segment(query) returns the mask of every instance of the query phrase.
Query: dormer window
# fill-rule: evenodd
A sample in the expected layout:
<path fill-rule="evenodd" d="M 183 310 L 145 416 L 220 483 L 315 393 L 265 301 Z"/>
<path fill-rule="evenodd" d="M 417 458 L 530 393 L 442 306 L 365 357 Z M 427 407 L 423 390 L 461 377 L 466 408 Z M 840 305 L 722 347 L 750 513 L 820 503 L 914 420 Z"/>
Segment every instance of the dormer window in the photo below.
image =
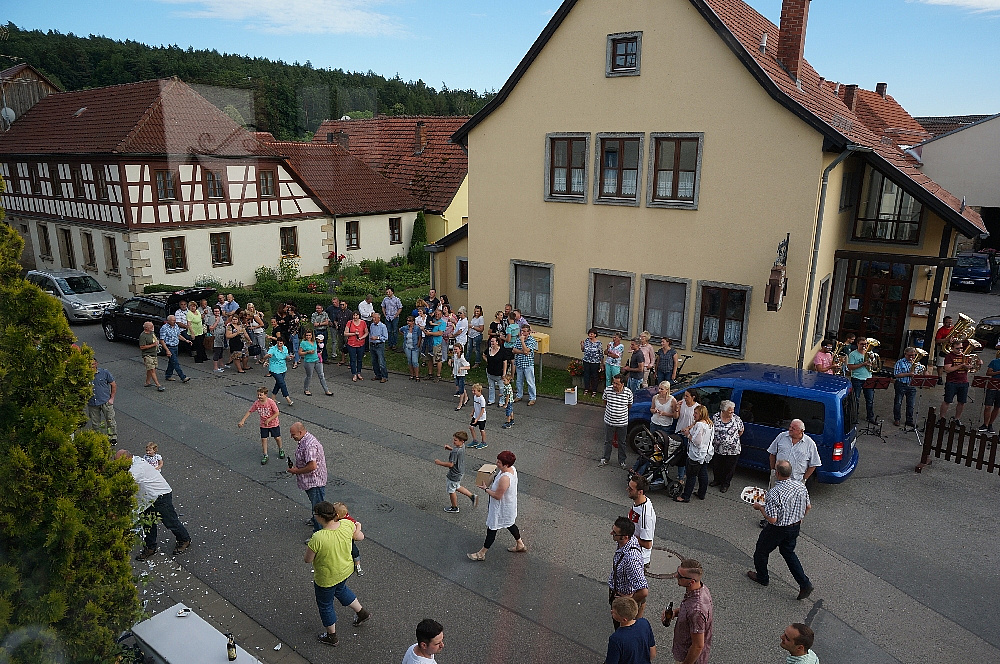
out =
<path fill-rule="evenodd" d="M 629 76 L 638 76 L 640 71 L 641 40 L 642 32 L 628 32 L 608 35 L 606 60 L 606 77 Z"/>

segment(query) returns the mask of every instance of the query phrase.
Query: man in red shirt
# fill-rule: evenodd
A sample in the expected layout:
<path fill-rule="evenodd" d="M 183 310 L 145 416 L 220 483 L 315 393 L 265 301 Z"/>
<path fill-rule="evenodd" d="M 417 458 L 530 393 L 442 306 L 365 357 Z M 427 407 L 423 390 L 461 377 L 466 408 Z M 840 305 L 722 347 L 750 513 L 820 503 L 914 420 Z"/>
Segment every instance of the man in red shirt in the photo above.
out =
<path fill-rule="evenodd" d="M 935 341 L 934 348 L 936 352 L 936 365 L 939 377 L 944 378 L 944 356 L 948 353 L 948 348 L 944 341 L 952 331 L 954 325 L 952 317 L 946 316 L 942 320 L 942 325 L 935 334 Z"/>
<path fill-rule="evenodd" d="M 939 414 L 941 418 L 947 417 L 948 408 L 957 395 L 958 401 L 955 413 L 955 419 L 960 419 L 968 398 L 969 384 L 968 375 L 970 368 L 963 353 L 965 341 L 958 339 L 951 342 L 951 351 L 945 356 L 943 370 L 946 376 L 944 399 L 939 410 Z"/>

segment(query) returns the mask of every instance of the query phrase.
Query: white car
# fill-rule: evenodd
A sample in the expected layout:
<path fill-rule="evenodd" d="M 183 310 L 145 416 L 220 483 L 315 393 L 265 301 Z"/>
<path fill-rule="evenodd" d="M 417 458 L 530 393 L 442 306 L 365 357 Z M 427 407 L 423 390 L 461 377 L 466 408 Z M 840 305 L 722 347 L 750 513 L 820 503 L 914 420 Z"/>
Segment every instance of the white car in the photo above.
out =
<path fill-rule="evenodd" d="M 87 321 L 100 321 L 106 308 L 116 305 L 115 299 L 98 281 L 88 274 L 78 270 L 62 269 L 44 271 L 34 270 L 27 272 L 26 280 L 60 300 L 67 318 L 70 322 Z"/>

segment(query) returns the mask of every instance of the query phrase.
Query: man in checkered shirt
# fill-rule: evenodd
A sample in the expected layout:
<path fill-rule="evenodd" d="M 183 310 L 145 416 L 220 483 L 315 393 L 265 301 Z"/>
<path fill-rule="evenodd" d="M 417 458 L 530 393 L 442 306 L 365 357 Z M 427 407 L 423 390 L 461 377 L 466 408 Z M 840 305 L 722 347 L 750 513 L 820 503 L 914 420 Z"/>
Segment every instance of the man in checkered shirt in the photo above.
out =
<path fill-rule="evenodd" d="M 814 588 L 805 573 L 795 552 L 795 548 L 802 520 L 811 508 L 808 492 L 804 483 L 791 479 L 792 469 L 789 461 L 781 460 L 775 466 L 777 481 L 773 488 L 767 492 L 764 504 L 757 503 L 753 506 L 761 512 L 767 523 L 758 538 L 753 558 L 755 569 L 746 573 L 750 579 L 764 586 L 768 586 L 769 580 L 767 566 L 769 555 L 777 547 L 800 589 L 797 599 L 806 599 Z"/>
<path fill-rule="evenodd" d="M 609 593 L 609 605 L 617 597 L 630 597 L 636 601 L 639 607 L 639 615 L 641 616 L 649 590 L 643 567 L 642 547 L 634 536 L 635 524 L 626 517 L 617 517 L 610 533 L 617 548 L 613 557 L 612 569 L 608 579 Z M 620 624 L 613 620 L 616 630 Z"/>

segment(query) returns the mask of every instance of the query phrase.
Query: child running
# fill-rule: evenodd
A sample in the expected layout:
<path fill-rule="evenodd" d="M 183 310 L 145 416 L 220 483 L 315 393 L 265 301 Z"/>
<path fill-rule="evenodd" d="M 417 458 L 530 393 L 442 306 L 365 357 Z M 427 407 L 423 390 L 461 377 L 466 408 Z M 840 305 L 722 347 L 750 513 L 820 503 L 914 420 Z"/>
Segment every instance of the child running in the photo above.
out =
<path fill-rule="evenodd" d="M 163 466 L 162 456 L 157 453 L 158 448 L 157 444 L 153 442 L 149 442 L 146 446 L 146 453 L 144 459 L 157 470 L 161 470 Z"/>
<path fill-rule="evenodd" d="M 250 407 L 238 424 L 241 429 L 251 413 L 257 411 L 260 416 L 260 431 L 262 452 L 261 465 L 266 465 L 268 461 L 268 438 L 273 437 L 279 450 L 278 457 L 284 459 L 285 455 L 282 445 L 279 422 L 279 411 L 276 402 L 268 396 L 266 387 L 260 387 L 257 391 L 257 398 Z"/>
<path fill-rule="evenodd" d="M 339 520 L 345 519 L 360 526 L 360 522 L 350 516 L 347 506 L 341 502 L 335 502 L 334 505 L 336 517 Z M 361 566 L 361 556 L 356 541 L 352 541 L 352 549 L 351 554 L 357 576 L 363 576 L 364 572 Z"/>
<path fill-rule="evenodd" d="M 485 432 L 487 414 L 486 411 L 486 400 L 482 393 L 482 386 L 479 382 L 472 386 L 473 398 L 472 396 L 473 411 L 469 429 L 472 436 L 473 442 L 468 445 L 468 449 L 482 449 L 487 447 Z M 477 428 L 479 432 L 481 440 L 476 441 L 476 432 Z"/>
<path fill-rule="evenodd" d="M 514 401 L 513 388 L 511 384 L 511 378 L 509 374 L 505 374 L 503 378 L 503 385 L 498 400 L 498 404 L 505 408 L 506 421 L 501 428 L 508 429 L 512 427 L 514 423 L 513 408 Z"/>
<path fill-rule="evenodd" d="M 478 503 L 478 496 L 460 485 L 464 474 L 465 460 L 465 450 L 464 446 L 468 439 L 468 434 L 460 431 L 453 434 L 452 445 L 444 445 L 444 449 L 450 452 L 449 461 L 433 460 L 436 465 L 448 468 L 448 472 L 446 476 L 446 489 L 450 499 L 451 506 L 443 509 L 448 513 L 459 513 L 456 491 L 467 497 L 472 501 L 474 509 Z"/>
<path fill-rule="evenodd" d="M 460 398 L 459 403 L 455 410 L 460 411 L 468 401 L 468 396 L 465 389 L 465 379 L 471 364 L 465 359 L 463 345 L 456 342 L 449 363 L 452 367 L 456 385 L 456 391 L 454 395 Z"/>

